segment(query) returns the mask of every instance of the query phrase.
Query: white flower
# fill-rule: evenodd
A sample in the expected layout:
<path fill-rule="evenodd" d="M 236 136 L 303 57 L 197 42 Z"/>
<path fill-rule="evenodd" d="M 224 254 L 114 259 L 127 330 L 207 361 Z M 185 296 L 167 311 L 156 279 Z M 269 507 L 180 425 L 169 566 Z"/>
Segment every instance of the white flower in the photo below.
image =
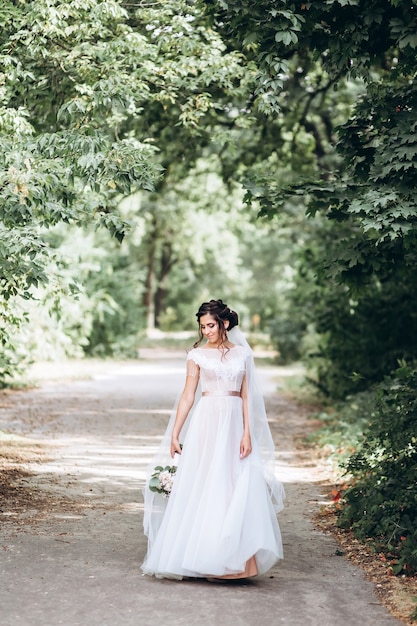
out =
<path fill-rule="evenodd" d="M 161 485 L 162 488 L 167 492 L 171 492 L 173 484 L 173 476 L 170 472 L 165 470 L 165 471 L 161 472 L 159 476 L 159 481 Z"/>
<path fill-rule="evenodd" d="M 153 473 L 149 482 L 149 486 L 150 490 L 161 494 L 163 497 L 168 498 L 172 490 L 174 482 L 174 479 L 177 468 L 176 466 L 168 466 L 163 467 L 159 465 L 154 468 L 154 473 Z"/>

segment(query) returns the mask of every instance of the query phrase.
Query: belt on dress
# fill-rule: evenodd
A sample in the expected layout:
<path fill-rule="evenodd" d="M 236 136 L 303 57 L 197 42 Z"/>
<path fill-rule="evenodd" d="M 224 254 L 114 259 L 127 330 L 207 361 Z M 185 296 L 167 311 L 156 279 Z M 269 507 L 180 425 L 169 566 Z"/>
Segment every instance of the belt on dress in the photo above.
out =
<path fill-rule="evenodd" d="M 231 396 L 241 397 L 241 393 L 237 391 L 226 391 L 224 392 L 202 392 L 202 396 L 210 396 L 214 397 Z"/>

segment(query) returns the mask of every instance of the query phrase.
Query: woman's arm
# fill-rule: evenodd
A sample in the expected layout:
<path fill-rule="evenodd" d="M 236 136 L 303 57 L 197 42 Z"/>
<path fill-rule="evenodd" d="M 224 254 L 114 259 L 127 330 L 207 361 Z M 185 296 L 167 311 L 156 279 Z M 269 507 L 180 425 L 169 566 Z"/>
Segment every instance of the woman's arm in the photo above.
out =
<path fill-rule="evenodd" d="M 182 428 L 190 410 L 192 408 L 199 379 L 199 376 L 187 375 L 185 386 L 178 405 L 171 438 L 171 446 L 170 451 L 172 459 L 176 453 L 181 454 L 181 449 L 179 441 L 179 436 Z"/>
<path fill-rule="evenodd" d="M 244 430 L 240 445 L 240 459 L 246 458 L 250 454 L 252 450 L 250 430 L 249 418 L 246 375 L 242 381 L 241 395 L 242 399 L 243 419 L 243 424 Z"/>

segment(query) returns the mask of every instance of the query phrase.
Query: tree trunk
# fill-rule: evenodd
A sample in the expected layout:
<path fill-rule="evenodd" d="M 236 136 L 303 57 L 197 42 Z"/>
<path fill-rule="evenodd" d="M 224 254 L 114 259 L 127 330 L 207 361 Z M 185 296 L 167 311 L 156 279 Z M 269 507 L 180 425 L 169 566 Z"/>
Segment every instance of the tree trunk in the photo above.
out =
<path fill-rule="evenodd" d="M 143 298 L 143 302 L 146 313 L 146 330 L 149 335 L 155 328 L 155 305 L 154 300 L 156 276 L 155 268 L 156 258 L 156 252 L 158 235 L 156 221 L 154 216 L 152 223 L 152 229 L 148 236 L 147 259 L 147 271 L 145 283 L 145 289 Z"/>
<path fill-rule="evenodd" d="M 155 294 L 155 323 L 158 328 L 160 327 L 160 316 L 165 307 L 165 299 L 168 292 L 166 287 L 167 279 L 175 260 L 172 251 L 172 245 L 168 241 L 163 244 L 158 276 L 158 282 Z"/>

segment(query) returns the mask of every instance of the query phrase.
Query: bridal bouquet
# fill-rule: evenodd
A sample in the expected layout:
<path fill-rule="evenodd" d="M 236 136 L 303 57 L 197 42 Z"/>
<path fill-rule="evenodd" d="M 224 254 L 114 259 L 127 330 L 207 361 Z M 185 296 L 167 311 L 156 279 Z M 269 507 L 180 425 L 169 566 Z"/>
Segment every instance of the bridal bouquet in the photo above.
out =
<path fill-rule="evenodd" d="M 151 477 L 149 484 L 149 490 L 159 493 L 163 495 L 163 497 L 168 498 L 171 492 L 173 486 L 174 480 L 174 476 L 178 467 L 176 465 L 163 467 L 158 465 L 154 468 L 154 472 Z"/>

